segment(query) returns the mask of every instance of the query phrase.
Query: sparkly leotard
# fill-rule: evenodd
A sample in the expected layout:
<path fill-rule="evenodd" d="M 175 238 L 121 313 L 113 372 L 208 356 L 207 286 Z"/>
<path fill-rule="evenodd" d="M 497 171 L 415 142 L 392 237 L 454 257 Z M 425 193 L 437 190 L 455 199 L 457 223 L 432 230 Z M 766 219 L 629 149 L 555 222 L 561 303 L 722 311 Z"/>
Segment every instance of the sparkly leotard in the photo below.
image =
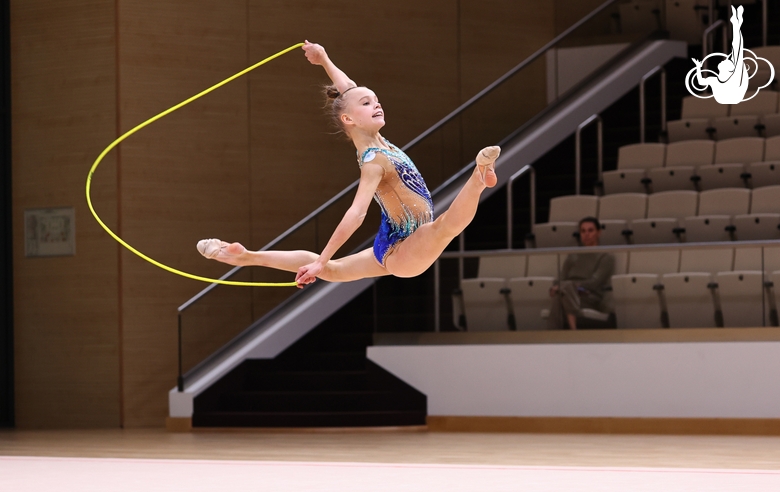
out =
<path fill-rule="evenodd" d="M 361 168 L 366 163 L 374 161 L 378 152 L 387 159 L 378 159 L 375 163 L 383 167 L 384 175 L 375 192 L 374 197 L 381 209 L 381 223 L 373 247 L 374 256 L 379 263 L 384 266 L 387 257 L 399 243 L 408 237 L 421 225 L 434 221 L 433 204 L 430 193 L 420 173 L 409 157 L 397 147 L 385 140 L 391 149 L 369 148 L 357 157 Z"/>

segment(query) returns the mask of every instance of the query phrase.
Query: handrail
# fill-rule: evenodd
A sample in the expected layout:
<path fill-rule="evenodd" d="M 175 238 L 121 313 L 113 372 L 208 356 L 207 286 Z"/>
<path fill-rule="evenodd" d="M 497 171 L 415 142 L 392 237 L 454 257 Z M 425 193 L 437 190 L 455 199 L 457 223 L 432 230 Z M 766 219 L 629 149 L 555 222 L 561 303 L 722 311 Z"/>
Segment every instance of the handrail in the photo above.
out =
<path fill-rule="evenodd" d="M 762 36 L 763 46 L 767 46 L 768 42 L 768 0 L 764 0 L 760 3 L 762 3 Z"/>
<path fill-rule="evenodd" d="M 512 190 L 514 181 L 522 176 L 527 172 L 530 172 L 530 223 L 532 228 L 535 223 L 536 215 L 536 188 L 535 169 L 530 165 L 526 165 L 510 177 L 507 184 L 507 249 L 512 249 L 513 237 L 513 192 Z"/>
<path fill-rule="evenodd" d="M 607 0 L 599 6 L 553 39 L 506 73 L 411 141 L 401 148 L 405 152 L 463 112 L 525 67 L 543 55 L 547 51 L 585 23 L 619 0 Z M 356 180 L 332 198 L 316 209 L 269 243 L 259 250 L 263 251 L 269 249 L 285 239 L 336 201 L 357 187 L 360 180 Z M 185 310 L 195 302 L 220 284 L 213 283 L 208 286 L 179 307 L 179 313 Z M 220 280 L 228 279 L 244 267 L 236 267 L 225 274 Z M 462 171 L 457 173 L 442 185 L 448 184 L 462 175 Z"/>
<path fill-rule="evenodd" d="M 527 255 L 538 255 L 556 253 L 568 253 L 585 251 L 590 252 L 624 252 L 652 250 L 677 249 L 683 250 L 690 249 L 712 249 L 754 247 L 778 247 L 778 240 L 747 240 L 743 241 L 723 241 L 701 242 L 631 244 L 584 246 L 554 247 L 510 250 L 470 250 L 461 252 L 457 251 L 445 251 L 440 255 L 440 259 L 447 259 Z"/>
<path fill-rule="evenodd" d="M 666 71 L 661 65 L 657 66 L 642 77 L 639 88 L 640 96 L 640 143 L 645 143 L 645 128 L 646 124 L 645 105 L 645 82 L 654 75 L 660 71 L 661 77 L 661 130 L 663 134 L 666 130 Z"/>
<path fill-rule="evenodd" d="M 575 194 L 580 196 L 581 190 L 581 131 L 595 120 L 597 122 L 598 170 L 598 179 L 602 181 L 603 169 L 603 121 L 599 114 L 593 114 L 578 126 L 575 135 L 575 179 L 576 183 Z"/>

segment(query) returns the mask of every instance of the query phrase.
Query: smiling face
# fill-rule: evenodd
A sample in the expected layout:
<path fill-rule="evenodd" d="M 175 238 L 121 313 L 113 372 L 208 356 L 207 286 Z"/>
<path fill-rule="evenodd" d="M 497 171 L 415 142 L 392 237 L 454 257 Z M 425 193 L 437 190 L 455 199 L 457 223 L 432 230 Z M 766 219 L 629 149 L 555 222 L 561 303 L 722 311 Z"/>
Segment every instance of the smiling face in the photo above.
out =
<path fill-rule="evenodd" d="M 346 99 L 346 106 L 345 111 L 340 117 L 345 129 L 348 133 L 354 129 L 360 130 L 370 133 L 376 133 L 385 125 L 384 114 L 382 107 L 375 93 L 369 89 L 364 87 L 357 87 L 346 92 L 343 97 Z"/>

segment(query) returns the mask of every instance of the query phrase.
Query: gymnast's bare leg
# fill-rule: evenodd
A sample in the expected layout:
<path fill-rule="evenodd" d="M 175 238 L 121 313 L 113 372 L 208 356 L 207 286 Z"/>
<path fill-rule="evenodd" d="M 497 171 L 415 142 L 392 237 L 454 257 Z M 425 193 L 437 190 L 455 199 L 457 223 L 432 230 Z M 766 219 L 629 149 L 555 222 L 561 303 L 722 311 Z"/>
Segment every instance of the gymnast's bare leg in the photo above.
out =
<path fill-rule="evenodd" d="M 475 215 L 481 193 L 488 185 L 495 186 L 494 164 L 499 152 L 498 147 L 487 147 L 477 157 L 477 165 L 469 180 L 457 196 L 448 210 L 433 222 L 421 226 L 408 238 L 401 242 L 387 258 L 385 267 L 376 262 L 371 247 L 359 253 L 334 260 L 329 260 L 317 277 L 330 282 L 343 282 L 392 274 L 401 277 L 411 277 L 423 273 L 438 257 L 447 245 L 466 228 Z M 235 266 L 260 266 L 298 273 L 301 267 L 315 262 L 321 257 L 315 253 L 303 250 L 289 251 L 250 251 L 239 243 L 229 243 L 215 239 L 201 241 L 197 248 L 207 257 Z"/>

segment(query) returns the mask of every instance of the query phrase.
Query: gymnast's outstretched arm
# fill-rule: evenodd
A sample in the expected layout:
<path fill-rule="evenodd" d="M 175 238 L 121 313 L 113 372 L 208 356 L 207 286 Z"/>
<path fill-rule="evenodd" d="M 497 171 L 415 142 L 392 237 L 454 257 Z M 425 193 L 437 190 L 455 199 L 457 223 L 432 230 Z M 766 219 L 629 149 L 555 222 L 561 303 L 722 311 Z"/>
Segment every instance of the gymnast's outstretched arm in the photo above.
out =
<path fill-rule="evenodd" d="M 375 191 L 384 175 L 384 169 L 379 164 L 367 163 L 362 166 L 360 181 L 357 192 L 352 204 L 340 222 L 317 260 L 300 268 L 296 276 L 296 283 L 305 284 L 313 282 L 340 247 L 347 241 L 363 222 Z"/>
<path fill-rule="evenodd" d="M 305 41 L 303 48 L 307 58 L 312 64 L 322 66 L 339 92 L 343 93 L 348 89 L 352 87 L 356 87 L 356 83 L 352 80 L 330 60 L 325 50 L 321 45 L 312 43 Z"/>

